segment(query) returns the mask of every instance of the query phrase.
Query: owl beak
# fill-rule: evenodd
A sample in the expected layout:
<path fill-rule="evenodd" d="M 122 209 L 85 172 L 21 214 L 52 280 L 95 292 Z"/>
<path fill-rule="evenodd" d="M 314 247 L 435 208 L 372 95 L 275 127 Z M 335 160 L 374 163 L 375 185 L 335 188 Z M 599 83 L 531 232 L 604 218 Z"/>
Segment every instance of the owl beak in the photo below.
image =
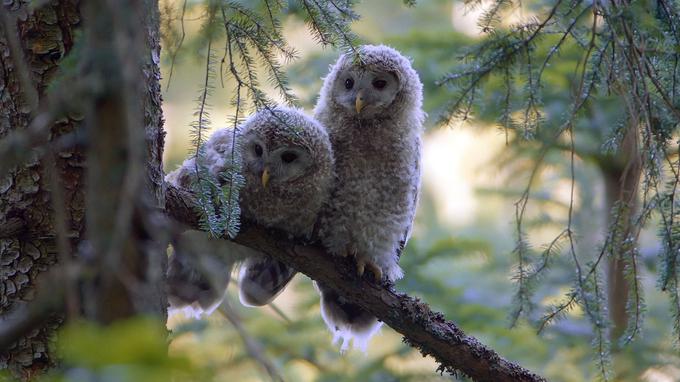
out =
<path fill-rule="evenodd" d="M 364 101 L 363 90 L 361 90 L 356 94 L 355 106 L 357 114 L 359 114 L 363 108 L 364 106 Z"/>
<path fill-rule="evenodd" d="M 270 172 L 268 167 L 265 167 L 261 177 L 261 181 L 264 188 L 266 188 L 269 182 L 270 178 Z"/>

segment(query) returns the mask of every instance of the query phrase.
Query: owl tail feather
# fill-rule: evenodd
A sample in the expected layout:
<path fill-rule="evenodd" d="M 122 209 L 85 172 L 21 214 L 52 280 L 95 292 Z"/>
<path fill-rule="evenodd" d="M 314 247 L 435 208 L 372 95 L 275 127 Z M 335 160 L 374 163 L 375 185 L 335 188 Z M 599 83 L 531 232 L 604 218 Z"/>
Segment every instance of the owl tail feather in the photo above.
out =
<path fill-rule="evenodd" d="M 241 268 L 239 276 L 239 297 L 242 304 L 248 306 L 262 306 L 268 304 L 277 296 L 278 296 L 295 275 L 296 271 L 283 263 L 264 256 L 257 256 L 246 259 Z"/>
<path fill-rule="evenodd" d="M 378 332 L 382 325 L 380 321 L 357 305 L 348 301 L 339 295 L 332 289 L 321 283 L 316 282 L 317 289 L 321 295 L 321 311 L 323 319 L 329 329 L 333 335 L 333 343 L 336 344 L 341 340 L 342 341 L 340 350 L 343 354 L 349 347 L 350 342 L 352 342 L 353 347 L 360 350 L 365 353 L 370 339 Z"/>
<path fill-rule="evenodd" d="M 173 316 L 177 314 L 181 314 L 188 318 L 192 318 L 198 320 L 202 318 L 210 315 L 218 308 L 222 301 L 221 299 L 213 301 L 215 302 L 210 306 L 201 306 L 199 302 L 194 302 L 190 305 L 183 306 L 171 305 L 168 309 L 168 315 Z"/>

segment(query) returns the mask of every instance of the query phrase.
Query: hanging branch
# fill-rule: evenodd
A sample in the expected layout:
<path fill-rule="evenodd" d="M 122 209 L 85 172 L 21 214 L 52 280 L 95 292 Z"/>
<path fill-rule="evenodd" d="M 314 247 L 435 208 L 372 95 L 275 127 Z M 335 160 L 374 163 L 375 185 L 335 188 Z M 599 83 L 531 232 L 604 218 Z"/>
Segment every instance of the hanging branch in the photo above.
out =
<path fill-rule="evenodd" d="M 183 2 L 181 14 L 180 19 L 180 25 L 181 31 L 179 40 L 176 46 L 170 49 L 171 51 L 171 59 L 169 71 L 168 80 L 166 86 L 166 92 L 168 91 L 170 86 L 174 70 L 176 59 L 178 53 L 182 47 L 186 36 L 185 25 L 185 16 L 187 5 L 187 0 L 184 0 Z"/>

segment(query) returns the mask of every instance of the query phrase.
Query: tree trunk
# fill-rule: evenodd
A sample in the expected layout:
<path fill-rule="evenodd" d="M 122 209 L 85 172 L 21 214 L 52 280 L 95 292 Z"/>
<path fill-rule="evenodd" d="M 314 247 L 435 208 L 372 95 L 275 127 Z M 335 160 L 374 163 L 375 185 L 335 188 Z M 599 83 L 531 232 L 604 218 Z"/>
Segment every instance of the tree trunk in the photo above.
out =
<path fill-rule="evenodd" d="M 82 7 L 86 24 L 87 48 L 85 52 L 89 74 L 100 87 L 94 95 L 85 119 L 89 146 L 88 155 L 87 227 L 91 265 L 96 276 L 86 282 L 84 301 L 85 314 L 89 318 L 106 323 L 141 313 L 165 317 L 167 307 L 164 290 L 165 249 L 161 232 L 159 228 L 164 201 L 162 162 L 163 139 L 158 61 L 159 53 L 159 18 L 157 1 L 128 0 L 124 1 L 90 0 Z"/>
<path fill-rule="evenodd" d="M 627 306 L 630 289 L 629 283 L 625 276 L 625 266 L 631 262 L 625 256 L 634 256 L 632 249 L 638 245 L 626 239 L 634 239 L 634 220 L 639 208 L 638 194 L 638 186 L 641 174 L 641 168 L 637 146 L 637 129 L 631 127 L 625 135 L 618 153 L 612 157 L 607 157 L 602 160 L 600 166 L 604 176 L 608 217 L 607 221 L 610 228 L 616 226 L 615 230 L 616 234 L 611 243 L 612 252 L 609 256 L 607 266 L 607 288 L 608 310 L 612 325 L 610 336 L 616 350 L 618 340 L 627 328 L 628 320 Z M 618 210 L 618 216 L 613 212 Z"/>
<path fill-rule="evenodd" d="M 51 197 L 50 170 L 33 149 L 28 160 L 0 174 L 0 227 L 16 226 L 0 237 L 0 315 L 4 315 L 23 306 L 35 298 L 37 277 L 54 266 L 58 259 L 57 231 L 55 227 L 55 213 Z M 49 3 L 32 13 L 28 9 L 28 2 L 13 1 L 0 6 L 3 18 L 17 28 L 3 28 L 0 32 L 0 138 L 6 138 L 9 134 L 27 131 L 36 105 L 26 94 L 30 91 L 20 77 L 22 68 L 29 74 L 30 85 L 37 91 L 39 104 L 45 101 L 47 85 L 54 76 L 60 61 L 73 47 L 74 30 L 79 25 L 80 17 L 77 0 L 62 0 Z M 54 160 L 45 158 L 56 171 L 63 198 L 64 207 L 68 212 L 64 225 L 68 238 L 69 250 L 75 247 L 84 234 L 84 214 L 83 172 L 84 157 L 81 149 L 69 148 L 58 152 Z M 62 320 L 57 314 L 46 321 L 41 327 L 28 333 L 8 348 L 0 350 L 0 369 L 8 367 L 15 376 L 26 379 L 55 364 L 48 347 L 51 334 Z M 81 117 L 64 117 L 52 125 L 43 138 L 53 140 L 71 133 L 78 127 Z M 18 56 L 11 48 L 12 39 L 21 44 Z"/>
<path fill-rule="evenodd" d="M 83 8 L 84 31 L 81 61 L 84 72 L 76 76 L 90 93 L 78 100 L 85 112 L 85 120 L 79 113 L 59 118 L 44 131 L 34 126 L 48 108 L 47 86 L 54 77 L 61 59 L 73 48 L 74 29 L 80 26 L 79 0 L 54 0 L 31 11 L 26 0 L 0 6 L 5 28 L 0 30 L 0 315 L 9 315 L 30 306 L 42 289 L 36 285 L 39 274 L 57 274 L 65 287 L 66 311 L 106 323 L 138 313 L 153 314 L 165 320 L 166 300 L 164 291 L 165 241 L 155 228 L 163 224 L 158 212 L 164 207 L 162 160 L 164 138 L 159 79 L 159 16 L 157 0 L 133 1 L 89 1 Z M 25 380 L 56 364 L 48 346 L 53 333 L 63 320 L 64 314 L 56 313 L 40 320 L 9 347 L 0 350 L 0 369 L 8 367 L 13 375 Z M 73 146 L 63 149 L 63 138 L 76 131 L 87 134 L 86 148 Z M 57 262 L 68 263 L 75 259 L 89 271 L 74 275 L 71 269 L 57 268 Z M 31 155 L 7 172 L 3 171 L 3 162 L 9 158 L 14 160 L 32 147 Z M 57 92 L 68 93 L 78 84 L 62 84 Z M 77 284 L 84 287 L 70 291 L 68 286 Z M 26 78 L 37 91 L 32 93 Z"/>

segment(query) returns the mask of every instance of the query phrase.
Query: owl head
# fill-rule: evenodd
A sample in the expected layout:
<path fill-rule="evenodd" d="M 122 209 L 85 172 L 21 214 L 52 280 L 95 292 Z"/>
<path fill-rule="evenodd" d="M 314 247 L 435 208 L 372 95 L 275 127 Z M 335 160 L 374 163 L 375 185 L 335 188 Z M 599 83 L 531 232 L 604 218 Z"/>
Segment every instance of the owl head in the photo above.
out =
<path fill-rule="evenodd" d="M 258 188 L 262 191 L 271 189 L 275 193 L 278 189 L 295 186 L 296 181 L 307 179 L 317 173 L 328 173 L 332 164 L 330 145 L 326 131 L 318 122 L 306 116 L 299 110 L 280 106 L 273 108 L 262 110 L 253 115 L 242 125 L 240 133 L 240 142 L 243 165 L 243 173 L 249 188 Z"/>
<path fill-rule="evenodd" d="M 411 65 L 410 61 L 393 48 L 382 45 L 363 45 L 355 52 L 344 53 L 332 68 L 324 83 L 324 87 L 321 92 L 321 98 L 326 98 L 319 104 L 328 103 L 338 112 L 364 119 L 393 115 L 397 112 L 403 111 L 420 110 L 422 102 L 422 85 L 417 74 Z"/>

